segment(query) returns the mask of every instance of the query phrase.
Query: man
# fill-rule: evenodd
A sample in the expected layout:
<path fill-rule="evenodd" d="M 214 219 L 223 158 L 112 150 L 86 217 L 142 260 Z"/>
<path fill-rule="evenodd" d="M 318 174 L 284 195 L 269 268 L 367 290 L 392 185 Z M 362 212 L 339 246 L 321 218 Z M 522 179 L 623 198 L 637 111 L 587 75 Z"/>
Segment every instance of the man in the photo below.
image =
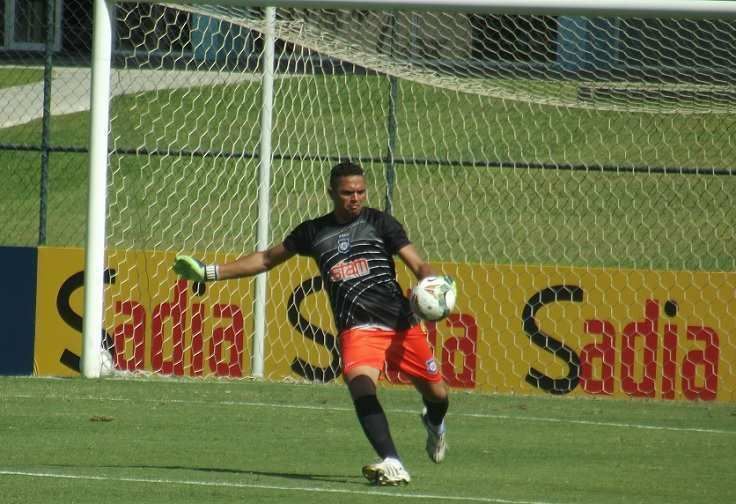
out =
<path fill-rule="evenodd" d="M 444 460 L 446 449 L 444 418 L 449 404 L 447 388 L 440 376 L 424 331 L 421 327 L 396 279 L 393 255 L 397 254 L 419 280 L 434 273 L 425 263 L 409 240 L 401 224 L 392 217 L 376 209 L 365 207 L 366 185 L 363 170 L 359 165 L 347 161 L 337 164 L 331 171 L 328 192 L 334 208 L 329 214 L 301 223 L 281 243 L 266 250 L 249 254 L 227 264 L 205 265 L 189 256 L 178 256 L 173 270 L 184 278 L 195 281 L 219 280 L 251 276 L 272 269 L 297 254 L 313 257 L 318 265 L 338 329 L 344 379 L 349 389 L 359 421 L 365 434 L 381 461 L 363 467 L 363 475 L 373 483 L 381 485 L 409 484 L 410 476 L 402 464 L 390 433 L 388 422 L 376 394 L 377 383 L 383 368 L 402 371 L 421 394 L 425 406 L 420 417 L 428 433 L 426 448 L 429 456 L 436 464 Z"/>

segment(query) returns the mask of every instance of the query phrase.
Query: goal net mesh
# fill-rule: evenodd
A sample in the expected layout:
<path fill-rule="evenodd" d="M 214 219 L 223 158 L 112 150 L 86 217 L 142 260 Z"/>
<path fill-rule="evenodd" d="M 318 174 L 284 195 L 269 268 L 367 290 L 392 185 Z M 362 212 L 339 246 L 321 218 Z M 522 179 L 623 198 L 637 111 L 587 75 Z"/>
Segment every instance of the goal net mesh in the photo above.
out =
<path fill-rule="evenodd" d="M 119 3 L 116 8 L 107 239 L 109 267 L 116 271 L 106 291 L 106 338 L 118 370 L 193 376 L 252 376 L 254 280 L 248 279 L 195 286 L 177 280 L 170 269 L 175 253 L 191 254 L 207 262 L 223 262 L 255 250 L 259 191 L 268 190 L 270 243 L 278 243 L 300 222 L 332 210 L 325 192 L 328 169 L 340 159 L 354 159 L 366 169 L 370 206 L 389 211 L 401 221 L 422 255 L 439 271 L 458 278 L 459 298 L 456 314 L 427 328 L 443 375 L 452 386 L 507 393 L 542 391 L 675 398 L 735 398 L 733 360 L 736 350 L 727 328 L 736 327 L 734 292 L 736 193 L 734 132 L 736 105 L 732 56 L 736 50 L 736 22 L 725 19 L 679 19 L 304 9 L 278 9 L 274 24 L 264 16 L 264 9 L 211 5 Z M 315 267 L 300 257 L 270 271 L 268 277 L 264 377 L 333 381 L 341 373 L 334 326 Z M 265 32 L 275 34 L 272 158 L 267 188 L 259 186 Z M 400 267 L 399 282 L 408 290 L 414 279 Z"/>

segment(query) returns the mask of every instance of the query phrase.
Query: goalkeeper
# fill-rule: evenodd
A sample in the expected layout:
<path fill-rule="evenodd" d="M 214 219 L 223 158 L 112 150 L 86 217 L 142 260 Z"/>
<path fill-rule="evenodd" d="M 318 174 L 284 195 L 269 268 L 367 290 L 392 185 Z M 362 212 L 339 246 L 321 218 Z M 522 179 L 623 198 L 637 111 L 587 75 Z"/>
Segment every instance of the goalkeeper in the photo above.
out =
<path fill-rule="evenodd" d="M 397 370 L 407 375 L 422 397 L 424 405 L 421 420 L 427 432 L 426 450 L 431 460 L 439 464 L 444 458 L 447 449 L 444 418 L 448 409 L 448 389 L 442 379 L 426 336 L 396 280 L 394 255 L 398 255 L 418 279 L 434 274 L 429 265 L 425 263 L 409 240 L 401 224 L 386 213 L 365 206 L 366 186 L 363 170 L 359 165 L 345 160 L 333 167 L 330 174 L 328 193 L 333 203 L 333 210 L 326 215 L 302 222 L 280 243 L 266 250 L 246 255 L 226 264 L 206 265 L 189 256 L 177 256 L 173 269 L 181 277 L 197 282 L 247 277 L 270 270 L 297 254 L 311 257 L 317 262 L 338 330 L 344 378 L 352 398 L 358 419 L 368 440 L 381 460 L 363 467 L 363 475 L 377 485 L 409 484 L 410 476 L 402 463 L 391 435 L 387 419 L 377 396 L 377 384 L 382 370 Z"/>

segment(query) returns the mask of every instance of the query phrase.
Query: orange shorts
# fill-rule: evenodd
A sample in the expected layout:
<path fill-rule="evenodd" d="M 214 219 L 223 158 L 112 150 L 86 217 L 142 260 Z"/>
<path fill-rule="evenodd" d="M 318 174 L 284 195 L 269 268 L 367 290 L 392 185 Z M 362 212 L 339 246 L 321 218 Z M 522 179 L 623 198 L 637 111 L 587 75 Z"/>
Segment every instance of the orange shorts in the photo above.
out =
<path fill-rule="evenodd" d="M 419 324 L 404 330 L 395 330 L 372 328 L 354 328 L 343 331 L 339 338 L 344 375 L 357 366 L 367 366 L 387 372 L 394 372 L 398 371 L 408 375 L 422 378 L 427 381 L 435 383 L 441 381 L 441 376 L 425 332 Z"/>

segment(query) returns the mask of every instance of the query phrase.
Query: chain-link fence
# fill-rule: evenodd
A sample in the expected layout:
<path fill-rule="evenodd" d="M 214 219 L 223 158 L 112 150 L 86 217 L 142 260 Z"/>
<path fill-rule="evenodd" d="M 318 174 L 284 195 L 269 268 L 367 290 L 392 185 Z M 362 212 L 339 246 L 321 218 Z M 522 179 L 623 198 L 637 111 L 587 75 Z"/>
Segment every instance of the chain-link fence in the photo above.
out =
<path fill-rule="evenodd" d="M 54 118 L 64 114 L 80 114 L 85 117 L 89 104 L 90 61 L 92 42 L 92 2 L 88 0 L 55 1 L 3 0 L 0 24 L 0 127 L 0 213 L 3 224 L 0 234 L 0 244 L 31 246 L 41 244 L 80 245 L 83 241 L 85 208 L 88 131 L 66 131 L 56 126 Z"/>
<path fill-rule="evenodd" d="M 319 48 L 320 39 L 310 39 L 307 24 L 294 34 L 287 29 L 299 24 L 287 21 L 276 49 L 282 71 L 297 75 L 331 67 L 330 75 L 371 71 L 394 73 L 410 68 L 405 60 L 395 67 L 381 59 L 385 55 L 414 58 L 408 79 L 439 87 L 459 85 L 459 91 L 480 94 L 496 93 L 502 98 L 546 105 L 552 96 L 560 107 L 569 107 L 571 99 L 617 110 L 618 103 L 641 108 L 642 103 L 654 102 L 656 108 L 708 101 L 722 108 L 733 105 L 733 76 L 728 58 L 736 49 L 736 29 L 730 20 L 613 20 L 542 16 L 471 15 L 468 19 L 455 15 L 445 27 L 414 13 L 398 19 L 358 11 L 351 19 L 353 34 L 367 49 L 376 37 L 376 54 L 364 53 L 366 66 L 341 63 L 340 56 L 326 52 L 336 47 Z M 87 197 L 88 118 L 92 40 L 92 2 L 88 0 L 2 0 L 0 30 L 0 176 L 3 183 L 0 187 L 0 245 L 82 245 Z M 116 13 L 113 86 L 115 93 L 136 93 L 168 84 L 156 82 L 140 69 L 200 71 L 247 68 L 256 77 L 263 43 L 258 28 L 259 9 L 246 9 L 218 18 L 216 8 L 205 14 L 147 4 L 118 4 Z M 531 166 L 558 170 L 563 163 L 585 172 L 605 166 L 614 172 L 631 169 L 631 164 L 673 172 L 681 168 L 732 176 L 728 137 L 734 114 L 728 113 L 713 132 L 704 121 L 690 139 L 684 130 L 677 143 L 653 148 L 651 141 L 636 154 L 614 152 L 621 139 L 605 140 L 612 147 L 599 166 L 554 152 L 537 153 L 532 141 L 527 149 L 519 137 L 488 136 L 488 144 L 500 144 L 491 150 L 482 146 L 469 162 L 492 166 Z M 461 166 L 469 159 L 448 157 L 440 148 L 442 139 L 422 152 L 413 152 L 422 139 L 396 145 L 396 130 L 407 132 L 394 111 L 416 108 L 415 99 L 386 86 L 384 91 L 361 100 L 361 107 L 393 106 L 381 109 L 382 135 L 376 151 L 367 153 L 356 147 L 316 153 L 319 159 L 343 156 L 366 158 L 379 165 L 402 150 L 415 162 Z M 312 16 L 317 26 L 332 25 L 336 34 L 347 21 L 343 13 L 330 12 Z M 561 76 L 583 82 L 572 95 L 566 89 L 550 93 L 550 80 Z M 141 152 L 141 143 L 115 143 L 117 152 Z M 663 121 L 656 118 L 642 127 L 656 136 Z M 235 145 L 229 150 L 257 155 L 253 145 Z M 470 72 L 496 76 L 495 80 L 464 79 Z M 305 152 L 288 152 L 288 157 L 315 156 L 312 145 Z M 486 129 L 496 120 L 486 118 L 487 123 L 468 126 Z M 191 148 L 183 148 L 178 155 L 192 155 Z M 146 139 L 146 149 L 161 149 Z M 450 127 L 442 135 L 453 136 L 456 130 Z M 123 70 L 136 68 L 135 77 Z M 441 72 L 451 68 L 450 79 Z M 387 45 L 393 30 L 396 40 Z M 633 89 L 629 80 L 639 80 Z M 239 15 L 243 21 L 230 22 Z"/>

